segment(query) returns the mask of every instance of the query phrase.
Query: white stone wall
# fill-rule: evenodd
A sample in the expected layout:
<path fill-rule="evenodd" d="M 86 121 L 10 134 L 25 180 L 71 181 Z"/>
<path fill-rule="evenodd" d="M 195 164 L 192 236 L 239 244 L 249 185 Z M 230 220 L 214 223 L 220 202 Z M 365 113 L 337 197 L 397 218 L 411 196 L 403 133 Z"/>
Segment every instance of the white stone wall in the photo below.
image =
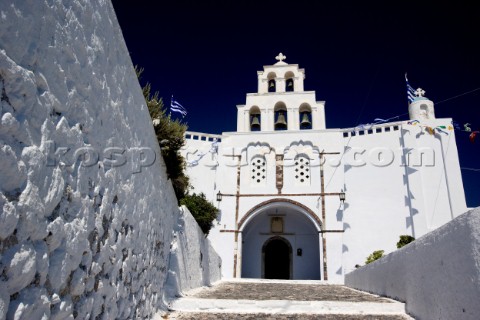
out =
<path fill-rule="evenodd" d="M 346 275 L 345 282 L 348 286 L 386 296 L 406 302 L 406 311 L 417 319 L 477 319 L 480 312 L 480 253 L 480 208 L 476 208 L 454 219 L 436 230 L 429 233 L 403 248 Z"/>
<path fill-rule="evenodd" d="M 363 136 L 357 131 L 355 136 L 346 137 L 345 142 L 348 146 L 344 157 L 345 169 L 345 190 L 346 194 L 345 211 L 343 215 L 344 229 L 344 273 L 354 270 L 356 264 L 363 264 L 367 256 L 376 250 L 394 251 L 400 235 L 407 234 L 417 238 L 441 226 L 466 211 L 465 199 L 460 171 L 454 131 L 446 129 L 444 133 L 429 134 L 423 126 L 427 125 L 433 127 L 451 125 L 451 119 L 438 119 L 413 125 L 404 122 L 387 124 L 374 127 L 369 134 L 367 130 L 362 130 Z"/>
<path fill-rule="evenodd" d="M 167 275 L 172 228 L 179 214 L 173 190 L 167 179 L 151 120 L 112 6 L 109 1 L 24 1 L 2 0 L 0 8 L 0 313 L 0 319 L 101 319 L 120 319 L 149 318 L 163 305 L 163 288 Z M 208 251 L 208 259 L 217 263 L 212 252 Z"/>
<path fill-rule="evenodd" d="M 166 299 L 168 300 L 180 296 L 185 292 L 191 289 L 203 286 L 207 286 L 221 279 L 221 260 L 191 214 L 185 206 L 182 206 L 178 218 L 174 227 L 174 234 L 170 250 L 169 270 L 165 290 Z"/>

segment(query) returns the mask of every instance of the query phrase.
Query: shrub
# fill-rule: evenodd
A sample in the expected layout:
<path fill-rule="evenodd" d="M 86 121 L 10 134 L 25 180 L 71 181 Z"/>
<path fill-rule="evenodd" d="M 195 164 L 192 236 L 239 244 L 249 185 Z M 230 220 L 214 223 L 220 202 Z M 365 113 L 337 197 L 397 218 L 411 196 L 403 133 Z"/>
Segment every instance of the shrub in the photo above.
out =
<path fill-rule="evenodd" d="M 180 204 L 186 206 L 189 210 L 199 225 L 203 232 L 207 235 L 213 226 L 213 222 L 217 217 L 219 210 L 210 202 L 206 199 L 204 194 L 202 192 L 198 195 L 194 194 L 190 195 L 186 195 L 183 199 L 180 200 Z"/>
<path fill-rule="evenodd" d="M 375 251 L 366 258 L 365 264 L 368 264 L 375 261 L 379 259 L 383 256 L 384 250 L 378 250 L 376 251 Z"/>
<path fill-rule="evenodd" d="M 151 86 L 148 82 L 142 89 L 143 93 L 152 121 L 156 136 L 160 146 L 162 155 L 166 166 L 167 175 L 171 182 L 178 201 L 184 197 L 187 191 L 189 184 L 189 179 L 185 172 L 186 162 L 184 158 L 180 153 L 180 149 L 184 146 L 185 142 L 184 134 L 187 129 L 187 125 L 178 120 L 172 120 L 170 115 L 166 115 L 168 111 L 165 107 L 163 101 L 158 92 L 151 94 Z M 135 68 L 138 78 L 140 78 L 143 69 Z"/>
<path fill-rule="evenodd" d="M 396 243 L 398 249 L 401 248 L 406 245 L 415 240 L 415 238 L 411 236 L 407 235 L 400 235 L 400 240 Z"/>

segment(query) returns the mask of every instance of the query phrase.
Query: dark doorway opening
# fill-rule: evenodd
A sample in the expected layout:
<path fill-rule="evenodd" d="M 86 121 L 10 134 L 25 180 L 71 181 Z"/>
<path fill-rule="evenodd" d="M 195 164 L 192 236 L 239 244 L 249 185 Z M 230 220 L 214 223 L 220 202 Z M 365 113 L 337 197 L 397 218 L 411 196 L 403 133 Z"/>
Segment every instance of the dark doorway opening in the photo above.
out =
<path fill-rule="evenodd" d="M 264 273 L 264 279 L 291 279 L 291 265 L 292 251 L 291 247 L 289 243 L 286 239 L 279 237 L 275 237 L 268 240 L 263 247 Z"/>

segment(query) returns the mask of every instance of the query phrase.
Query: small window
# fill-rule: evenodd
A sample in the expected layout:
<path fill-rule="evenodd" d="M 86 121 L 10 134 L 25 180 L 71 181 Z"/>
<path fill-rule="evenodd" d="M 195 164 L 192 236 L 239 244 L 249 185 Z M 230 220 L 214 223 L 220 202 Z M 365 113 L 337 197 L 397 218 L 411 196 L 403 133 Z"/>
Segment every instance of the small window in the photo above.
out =
<path fill-rule="evenodd" d="M 345 138 L 349 136 L 348 132 L 343 132 L 343 137 Z"/>
<path fill-rule="evenodd" d="M 352 131 L 351 134 L 352 138 L 354 136 L 356 136 L 356 132 L 354 131 Z"/>
<path fill-rule="evenodd" d="M 371 130 L 370 128 L 367 132 L 368 134 L 372 134 L 373 132 L 372 128 Z"/>
<path fill-rule="evenodd" d="M 256 156 L 252 158 L 251 167 L 251 172 L 250 170 L 251 176 L 251 183 L 254 185 L 261 185 L 265 184 L 267 171 L 266 170 L 266 159 L 262 156 Z"/>
<path fill-rule="evenodd" d="M 385 132 L 390 132 L 391 130 L 391 128 L 389 127 L 385 127 Z"/>
<path fill-rule="evenodd" d="M 364 131 L 359 131 L 358 134 L 360 135 L 364 135 Z"/>
<path fill-rule="evenodd" d="M 376 133 L 381 133 L 382 132 L 382 128 L 377 128 L 375 129 Z"/>
<path fill-rule="evenodd" d="M 310 174 L 311 176 L 310 167 L 310 161 L 308 157 L 304 155 L 300 155 L 295 158 L 294 174 L 296 183 L 298 185 L 310 185 Z"/>
<path fill-rule="evenodd" d="M 398 131 L 399 129 L 399 127 L 398 126 L 394 126 L 393 129 L 394 131 Z"/>

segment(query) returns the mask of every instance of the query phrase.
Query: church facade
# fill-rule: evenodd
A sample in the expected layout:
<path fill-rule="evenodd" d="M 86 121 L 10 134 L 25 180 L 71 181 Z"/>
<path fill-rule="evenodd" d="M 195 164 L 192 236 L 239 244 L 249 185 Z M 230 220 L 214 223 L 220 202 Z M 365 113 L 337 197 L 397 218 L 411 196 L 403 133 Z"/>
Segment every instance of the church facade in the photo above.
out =
<path fill-rule="evenodd" d="M 440 226 L 466 211 L 466 205 L 452 119 L 435 119 L 433 102 L 424 97 L 424 92 L 419 88 L 409 107 L 410 120 L 366 125 L 354 128 L 338 129 L 326 129 L 325 101 L 317 101 L 315 91 L 304 91 L 305 71 L 295 64 L 287 64 L 281 53 L 276 64 L 266 66 L 258 74 L 258 92 L 246 94 L 246 104 L 237 106 L 237 131 L 217 135 L 194 132 L 186 132 L 186 145 L 182 151 L 187 161 L 187 171 L 195 193 L 203 192 L 221 211 L 209 238 L 222 259 L 223 278 L 314 279 L 342 283 L 345 274 L 364 263 L 367 256 L 376 250 L 394 251 L 400 235 L 410 235 L 417 238 Z"/>

